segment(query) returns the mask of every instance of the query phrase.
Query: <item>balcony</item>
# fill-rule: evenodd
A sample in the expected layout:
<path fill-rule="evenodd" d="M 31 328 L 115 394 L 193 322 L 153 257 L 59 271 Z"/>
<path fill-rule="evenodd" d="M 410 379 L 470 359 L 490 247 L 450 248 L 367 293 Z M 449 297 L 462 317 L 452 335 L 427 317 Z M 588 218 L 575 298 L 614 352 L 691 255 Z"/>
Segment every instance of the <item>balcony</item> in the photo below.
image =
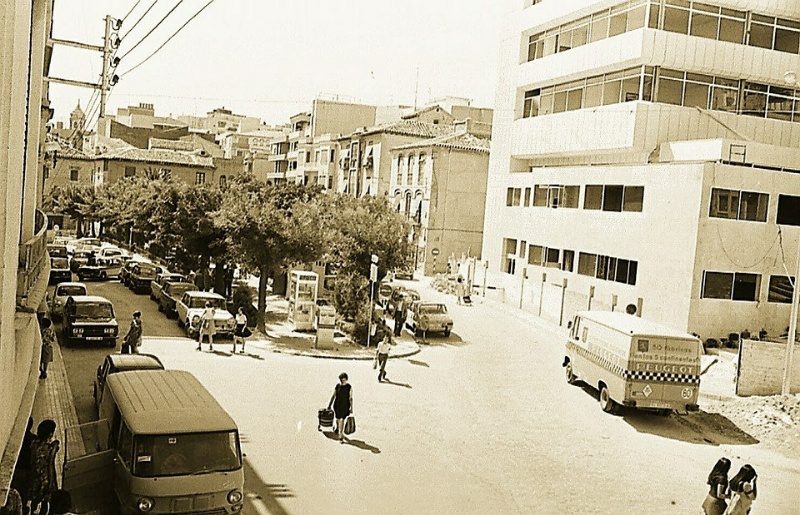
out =
<path fill-rule="evenodd" d="M 41 211 L 37 209 L 35 213 L 35 233 L 33 237 L 19 245 L 19 259 L 17 275 L 16 303 L 18 308 L 24 311 L 36 310 L 44 298 L 49 278 L 50 266 L 49 258 L 46 247 L 47 216 Z"/>

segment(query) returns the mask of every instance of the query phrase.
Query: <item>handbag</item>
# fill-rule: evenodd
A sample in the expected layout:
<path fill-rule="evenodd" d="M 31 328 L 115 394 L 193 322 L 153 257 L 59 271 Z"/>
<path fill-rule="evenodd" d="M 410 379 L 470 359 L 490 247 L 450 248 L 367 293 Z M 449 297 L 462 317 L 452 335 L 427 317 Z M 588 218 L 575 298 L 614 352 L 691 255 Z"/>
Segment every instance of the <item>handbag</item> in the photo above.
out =
<path fill-rule="evenodd" d="M 373 360 L 373 362 L 372 366 L 373 370 L 377 370 L 378 360 L 377 354 L 376 354 Z"/>
<path fill-rule="evenodd" d="M 350 414 L 345 420 L 344 431 L 343 429 L 344 434 L 350 435 L 356 431 L 356 425 L 354 415 Z"/>

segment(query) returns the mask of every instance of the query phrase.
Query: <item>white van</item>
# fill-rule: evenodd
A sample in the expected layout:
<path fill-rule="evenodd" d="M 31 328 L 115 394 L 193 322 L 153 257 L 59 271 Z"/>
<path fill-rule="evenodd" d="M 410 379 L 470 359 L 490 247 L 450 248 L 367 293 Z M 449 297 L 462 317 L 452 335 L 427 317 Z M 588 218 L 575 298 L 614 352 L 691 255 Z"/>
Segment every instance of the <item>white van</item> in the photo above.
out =
<path fill-rule="evenodd" d="M 601 408 L 606 412 L 615 413 L 620 405 L 637 408 L 657 410 L 666 416 L 672 411 L 694 411 L 699 409 L 697 402 L 700 382 L 700 363 L 701 341 L 694 336 L 622 312 L 583 311 L 577 313 L 572 321 L 563 364 L 567 381 L 571 384 L 581 381 L 598 389 Z"/>

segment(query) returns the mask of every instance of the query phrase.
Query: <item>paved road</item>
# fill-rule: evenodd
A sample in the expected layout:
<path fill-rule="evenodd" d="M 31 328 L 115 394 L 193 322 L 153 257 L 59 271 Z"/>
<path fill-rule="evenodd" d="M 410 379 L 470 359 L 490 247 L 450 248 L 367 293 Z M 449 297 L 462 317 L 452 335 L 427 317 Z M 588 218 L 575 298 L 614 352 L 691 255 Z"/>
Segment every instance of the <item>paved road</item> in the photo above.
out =
<path fill-rule="evenodd" d="M 564 335 L 553 333 L 512 308 L 479 303 L 473 307 L 456 306 L 452 299 L 423 289 L 423 297 L 447 301 L 457 325 L 450 339 L 433 339 L 418 356 L 390 361 L 387 370 L 391 383 L 379 384 L 369 362 L 314 359 L 269 352 L 255 341 L 248 344 L 248 355 L 231 355 L 224 347 L 215 353 L 194 351 L 194 342 L 179 339 L 147 340 L 144 351 L 157 353 L 168 367 L 193 371 L 237 421 L 242 432 L 246 464 L 246 514 L 319 513 L 697 513 L 706 491 L 705 479 L 713 463 L 723 454 L 732 458 L 736 467 L 752 462 L 760 474 L 758 513 L 799 513 L 800 461 L 764 450 L 728 420 L 709 413 L 664 417 L 629 410 L 619 417 L 600 412 L 594 390 L 566 385 L 561 366 Z M 330 434 L 316 431 L 316 410 L 326 405 L 340 371 L 350 374 L 359 429 L 349 445 L 339 445 Z M 182 335 L 174 321 L 167 321 L 145 296 L 135 296 L 117 284 L 96 285 L 93 290 L 112 298 L 125 326 L 134 308 L 144 312 L 145 334 Z M 69 368 L 74 390 L 89 383 L 94 369 L 107 350 L 77 349 L 68 353 Z M 79 372 L 81 359 L 92 364 L 88 372 Z"/>

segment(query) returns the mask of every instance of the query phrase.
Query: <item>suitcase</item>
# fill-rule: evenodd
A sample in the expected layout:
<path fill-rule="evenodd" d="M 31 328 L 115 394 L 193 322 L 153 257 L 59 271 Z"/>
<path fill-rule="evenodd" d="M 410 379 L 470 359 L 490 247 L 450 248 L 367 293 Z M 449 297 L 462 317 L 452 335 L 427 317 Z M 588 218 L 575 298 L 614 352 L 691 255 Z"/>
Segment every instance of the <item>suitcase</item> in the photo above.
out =
<path fill-rule="evenodd" d="M 318 410 L 318 430 L 321 431 L 323 427 L 332 427 L 334 420 L 334 413 L 332 409 L 327 408 Z"/>

